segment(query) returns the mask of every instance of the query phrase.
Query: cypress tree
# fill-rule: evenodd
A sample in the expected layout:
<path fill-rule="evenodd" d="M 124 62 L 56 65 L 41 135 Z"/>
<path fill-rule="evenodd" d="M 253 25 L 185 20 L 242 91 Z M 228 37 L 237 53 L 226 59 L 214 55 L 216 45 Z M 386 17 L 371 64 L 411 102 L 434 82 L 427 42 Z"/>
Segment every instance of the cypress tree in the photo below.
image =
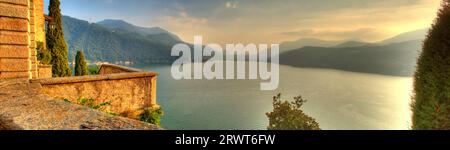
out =
<path fill-rule="evenodd" d="M 53 76 L 56 77 L 64 77 L 72 75 L 68 62 L 68 52 L 67 45 L 64 38 L 60 8 L 60 0 L 50 0 L 49 7 L 49 16 L 53 18 L 53 23 L 49 24 L 48 23 L 46 37 L 47 44 L 47 48 L 51 54 L 51 61 Z"/>
<path fill-rule="evenodd" d="M 417 69 L 414 78 L 414 94 L 412 106 L 413 114 L 412 123 L 413 121 L 412 129 L 426 130 L 433 129 L 431 130 L 442 129 L 450 129 L 450 0 L 445 0 L 442 4 L 442 8 L 439 10 L 437 18 L 433 24 L 423 44 L 423 50 L 418 60 Z"/>
<path fill-rule="evenodd" d="M 75 76 L 83 76 L 88 74 L 88 70 L 84 55 L 85 54 L 81 51 L 77 51 L 77 53 L 75 57 Z"/>

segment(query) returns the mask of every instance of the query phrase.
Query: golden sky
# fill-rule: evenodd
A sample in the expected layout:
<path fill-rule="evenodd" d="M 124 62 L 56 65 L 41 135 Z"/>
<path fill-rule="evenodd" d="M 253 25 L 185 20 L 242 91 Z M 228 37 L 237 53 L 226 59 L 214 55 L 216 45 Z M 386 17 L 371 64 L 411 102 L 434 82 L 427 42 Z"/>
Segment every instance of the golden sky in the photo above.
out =
<path fill-rule="evenodd" d="M 276 1 L 261 5 L 257 8 L 239 2 L 226 3 L 222 6 L 226 9 L 217 10 L 211 14 L 218 13 L 217 18 L 191 16 L 187 10 L 181 10 L 179 15 L 167 16 L 163 16 L 156 19 L 155 23 L 166 28 L 171 31 L 177 33 L 183 40 L 193 42 L 193 35 L 204 35 L 204 42 L 211 42 L 223 44 L 230 43 L 277 43 L 305 38 L 316 38 L 326 40 L 360 40 L 370 42 L 375 42 L 406 32 L 424 28 L 428 28 L 433 21 L 439 8 L 440 4 L 440 0 L 410 0 L 406 1 L 398 0 L 388 0 L 376 2 L 369 0 L 357 0 L 375 4 L 354 3 L 358 3 L 356 1 L 348 0 L 348 7 L 342 5 L 341 7 L 325 9 L 317 5 L 312 5 L 305 1 L 298 1 L 294 4 L 290 3 L 278 4 L 284 1 Z M 239 13 L 226 16 L 226 19 L 220 20 L 221 13 L 225 14 L 230 13 L 225 11 L 235 11 Z M 305 11 L 300 9 L 307 7 L 303 5 L 311 5 Z M 346 0 L 334 0 L 334 3 L 338 2 Z M 236 9 L 246 9 L 245 11 Z"/>
<path fill-rule="evenodd" d="M 180 36 L 184 41 L 192 42 L 195 35 L 202 35 L 205 43 L 217 43 L 221 44 L 232 43 L 277 43 L 304 38 L 316 38 L 326 40 L 360 40 L 370 42 L 376 42 L 401 33 L 429 27 L 435 17 L 440 4 L 441 0 L 126 0 L 68 0 L 61 3 L 63 14 L 93 22 L 100 21 L 104 19 L 121 19 L 136 25 L 148 27 L 158 26 L 168 30 Z"/>

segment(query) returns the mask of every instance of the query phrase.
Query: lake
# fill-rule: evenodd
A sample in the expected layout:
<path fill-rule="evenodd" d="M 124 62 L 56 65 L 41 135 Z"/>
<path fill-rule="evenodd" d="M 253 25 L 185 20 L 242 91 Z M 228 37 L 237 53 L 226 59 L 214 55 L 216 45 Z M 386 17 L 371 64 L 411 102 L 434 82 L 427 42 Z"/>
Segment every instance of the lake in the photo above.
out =
<path fill-rule="evenodd" d="M 327 69 L 316 69 L 298 68 L 280 65 L 280 81 L 279 88 L 274 91 L 260 91 L 260 80 L 174 80 L 170 74 L 171 65 L 152 65 L 144 67 L 138 67 L 145 70 L 159 72 L 157 91 L 158 102 L 163 108 L 165 115 L 161 121 L 161 126 L 166 129 L 189 130 L 204 129 L 208 130 L 213 129 L 227 130 L 232 129 L 247 129 L 254 130 L 265 129 L 268 124 L 268 120 L 264 113 L 272 111 L 272 99 L 277 93 L 281 93 L 284 100 L 293 100 L 294 96 L 301 95 L 309 101 L 302 107 L 305 113 L 316 119 L 322 129 L 337 130 L 347 129 L 351 130 L 409 129 L 411 121 L 410 100 L 412 88 L 412 78 L 350 72 Z"/>

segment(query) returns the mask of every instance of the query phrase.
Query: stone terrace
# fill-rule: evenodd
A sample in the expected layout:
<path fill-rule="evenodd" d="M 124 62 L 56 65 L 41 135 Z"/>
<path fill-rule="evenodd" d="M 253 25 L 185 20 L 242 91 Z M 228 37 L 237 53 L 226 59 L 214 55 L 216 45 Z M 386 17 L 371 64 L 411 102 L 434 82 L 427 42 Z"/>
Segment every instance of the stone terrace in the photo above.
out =
<path fill-rule="evenodd" d="M 28 79 L 0 79 L 0 129 L 13 130 L 81 130 L 152 130 L 159 129 L 157 126 L 131 119 L 109 115 L 89 108 L 70 103 L 57 99 L 52 98 L 47 95 L 40 92 L 41 88 L 40 84 L 34 83 L 29 83 Z"/>

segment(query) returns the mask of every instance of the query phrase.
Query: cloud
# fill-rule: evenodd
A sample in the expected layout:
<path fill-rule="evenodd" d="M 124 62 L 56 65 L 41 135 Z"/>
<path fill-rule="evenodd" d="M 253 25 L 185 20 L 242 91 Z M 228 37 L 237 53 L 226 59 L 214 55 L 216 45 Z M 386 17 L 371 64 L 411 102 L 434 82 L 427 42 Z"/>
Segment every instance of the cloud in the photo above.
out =
<path fill-rule="evenodd" d="M 157 17 L 155 22 L 162 24 L 163 24 L 166 26 L 177 26 L 177 27 L 173 29 L 195 29 L 207 24 L 208 22 L 208 20 L 204 18 L 196 18 L 191 16 L 186 12 L 180 12 L 178 16 L 163 16 Z"/>
<path fill-rule="evenodd" d="M 161 16 L 155 18 L 154 21 L 157 26 L 160 26 L 169 29 L 169 31 L 173 32 L 178 34 L 179 37 L 185 41 L 192 41 L 193 39 L 193 35 L 201 35 L 205 34 L 205 31 L 210 29 L 209 25 L 208 24 L 208 19 L 204 18 L 200 18 L 194 17 L 188 14 L 188 12 L 184 11 L 180 11 L 177 15 L 173 15 Z"/>
<path fill-rule="evenodd" d="M 283 26 L 280 32 L 278 32 L 280 36 L 293 40 L 301 38 L 318 38 L 328 40 L 352 40 L 357 39 L 372 42 L 382 40 L 395 35 L 410 31 L 429 27 L 436 14 L 436 11 L 439 5 L 439 1 L 427 0 L 412 0 L 408 4 L 406 0 L 400 0 L 396 1 L 378 1 L 371 3 L 354 3 L 354 5 L 349 5 L 347 9 L 345 7 L 337 9 L 320 11 L 312 14 L 301 16 L 296 16 L 294 15 L 282 18 L 285 20 L 292 20 L 285 24 L 279 23 Z M 358 6 L 363 6 L 368 5 L 365 7 L 355 7 Z"/>
<path fill-rule="evenodd" d="M 226 2 L 225 4 L 225 8 L 230 8 L 234 9 L 237 8 L 239 3 L 237 2 Z"/>
<path fill-rule="evenodd" d="M 284 35 L 296 37 L 307 38 L 321 37 L 321 38 L 337 40 L 357 40 L 370 41 L 376 39 L 382 38 L 386 36 L 386 34 L 384 31 L 375 29 L 373 28 L 358 28 L 360 29 L 350 30 L 327 30 L 307 29 L 287 32 L 283 32 L 280 34 Z"/>
<path fill-rule="evenodd" d="M 207 1 L 199 3 L 195 3 L 184 1 L 175 1 L 178 3 L 169 3 L 169 7 L 165 6 L 168 10 L 160 13 L 161 17 L 153 17 L 152 22 L 156 25 L 161 26 L 181 35 L 182 39 L 191 39 L 195 35 L 201 34 L 205 36 L 203 40 L 208 40 L 219 43 L 234 42 L 278 42 L 294 40 L 302 37 L 318 38 L 326 40 L 362 40 L 370 42 L 378 41 L 405 32 L 427 27 L 430 25 L 436 14 L 436 9 L 439 4 L 437 0 L 398 0 L 390 1 L 368 0 L 322 0 L 318 1 L 304 0 L 286 0 L 282 1 L 264 0 L 253 0 L 243 1 L 229 0 L 227 1 Z"/>
<path fill-rule="evenodd" d="M 110 4 L 114 3 L 114 0 L 105 0 L 105 3 Z"/>
<path fill-rule="evenodd" d="M 188 12 L 183 11 L 178 14 L 183 18 L 188 18 L 189 17 L 187 13 Z"/>

